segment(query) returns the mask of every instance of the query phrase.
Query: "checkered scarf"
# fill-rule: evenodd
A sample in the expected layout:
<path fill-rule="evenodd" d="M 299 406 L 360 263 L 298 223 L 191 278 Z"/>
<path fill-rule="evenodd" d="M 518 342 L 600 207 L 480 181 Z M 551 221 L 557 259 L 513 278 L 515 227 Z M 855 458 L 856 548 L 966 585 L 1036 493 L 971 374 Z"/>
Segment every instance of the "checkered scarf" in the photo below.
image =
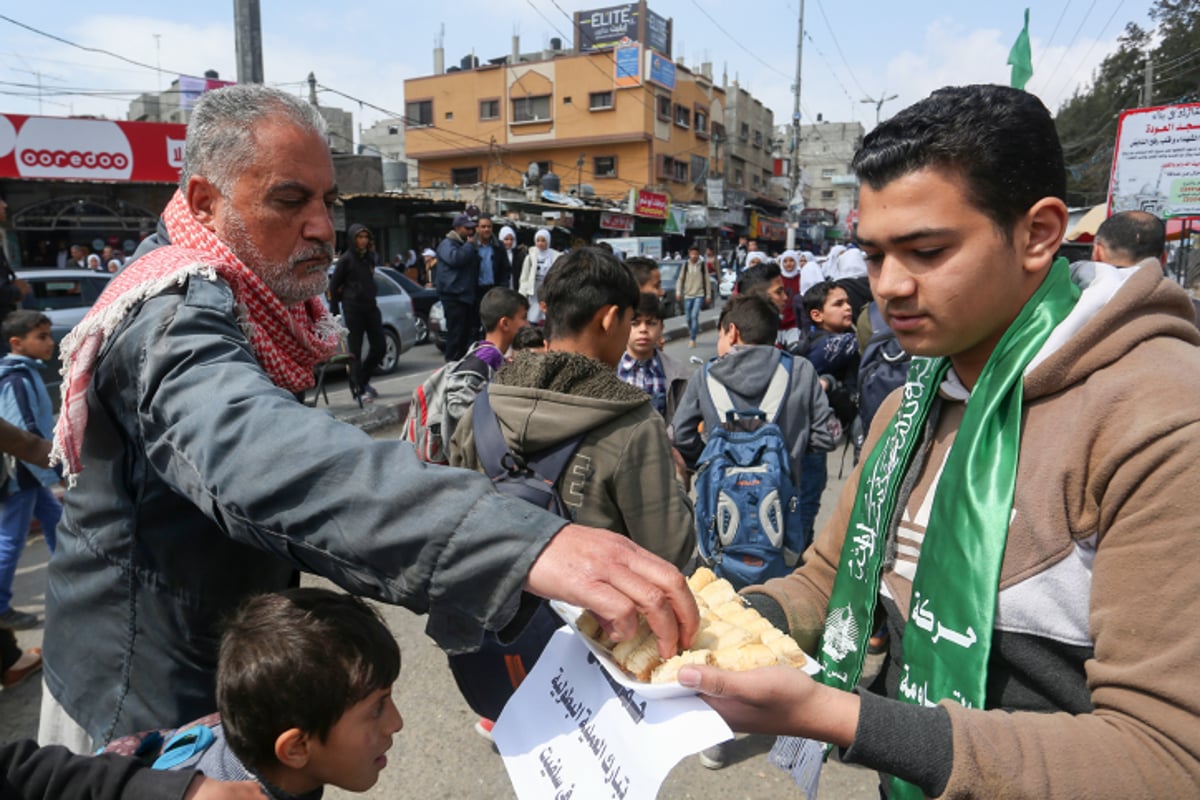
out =
<path fill-rule="evenodd" d="M 216 235 L 194 219 L 181 192 L 177 191 L 162 214 L 171 242 L 137 259 L 112 280 L 88 314 L 60 343 L 64 394 L 51 457 L 53 463 L 63 463 L 70 481 L 82 470 L 81 451 L 88 413 L 87 393 L 102 346 L 135 306 L 176 286 L 181 286 L 192 276 L 225 281 L 233 291 L 236 317 L 264 371 L 276 385 L 293 393 L 313 386 L 313 368 L 337 351 L 339 325 L 316 297 L 290 307 L 284 305 L 255 272 L 242 263 Z"/>

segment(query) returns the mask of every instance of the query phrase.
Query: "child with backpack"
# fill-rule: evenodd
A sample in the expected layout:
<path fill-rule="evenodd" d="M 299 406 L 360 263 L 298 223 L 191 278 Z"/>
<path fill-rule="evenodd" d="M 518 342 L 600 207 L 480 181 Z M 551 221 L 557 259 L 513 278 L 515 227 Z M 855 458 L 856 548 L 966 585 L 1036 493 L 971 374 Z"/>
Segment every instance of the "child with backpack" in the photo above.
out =
<path fill-rule="evenodd" d="M 729 502 L 753 501 L 768 496 L 765 486 L 776 485 L 782 495 L 793 494 L 800 484 L 802 457 L 808 452 L 824 453 L 834 446 L 837 426 L 811 364 L 774 347 L 780 319 L 776 308 L 756 293 L 729 298 L 719 317 L 718 356 L 691 376 L 673 420 L 674 442 L 690 468 L 701 468 L 696 474 L 698 543 L 702 559 L 714 562 L 713 570 L 740 587 L 789 572 L 812 539 L 798 524 L 793 508 L 783 507 L 784 523 L 769 519 L 769 532 L 755 525 L 762 521 L 756 511 L 736 514 L 742 528 L 729 530 L 723 509 Z M 729 442 L 728 434 L 739 434 L 737 420 L 757 416 L 763 427 L 774 427 L 783 446 L 782 458 L 769 467 L 782 473 L 757 476 L 755 482 L 733 480 L 733 486 L 720 487 L 718 476 L 707 477 L 703 470 L 706 464 L 713 473 L 718 449 L 733 450 L 738 441 Z M 745 561 L 735 555 L 740 549 L 753 550 L 766 542 L 771 546 Z M 760 457 L 774 443 L 769 441 L 753 449 Z M 705 496 L 708 488 L 725 495 Z M 757 463 L 741 465 L 762 469 L 764 462 Z M 719 430 L 726 439 L 716 438 Z"/>
<path fill-rule="evenodd" d="M 529 300 L 522 294 L 506 287 L 496 286 L 483 295 L 480 305 L 480 316 L 485 332 L 485 338 L 473 344 L 462 359 L 447 364 L 434 372 L 414 390 L 407 415 L 402 427 L 401 438 L 414 444 L 419 458 L 430 463 L 449 464 L 447 448 L 458 422 L 483 387 L 506 362 L 506 354 L 518 333 L 528 325 Z"/>
<path fill-rule="evenodd" d="M 514 473 L 567 443 L 568 450 L 557 469 L 540 472 L 552 485 L 563 510 L 574 522 L 605 528 L 623 534 L 681 569 L 693 556 L 695 537 L 691 503 L 677 479 L 665 425 L 646 393 L 619 380 L 614 370 L 628 343 L 633 315 L 641 296 L 632 273 L 612 255 L 596 248 L 582 247 L 568 252 L 548 271 L 538 296 L 546 305 L 547 353 L 523 351 L 499 373 L 458 425 L 450 445 L 450 464 L 491 474 L 481 459 L 481 434 L 485 423 L 498 429 Z M 506 696 L 491 697 L 487 709 L 459 670 L 455 676 L 486 731 Z M 516 684 L 533 662 L 523 657 L 518 665 L 508 661 L 504 679 Z M 505 482 L 492 476 L 501 492 Z M 493 673 L 506 669 L 503 662 Z"/>
<path fill-rule="evenodd" d="M 17 310 L 8 314 L 0 325 L 0 334 L 8 343 L 10 354 L 0 360 L 0 417 L 12 424 L 45 439 L 53 438 L 54 420 L 52 403 L 38 369 L 39 362 L 48 361 L 53 357 L 55 344 L 51 334 L 51 322 L 43 313 L 32 310 Z M 56 545 L 55 532 L 62 514 L 62 505 L 49 488 L 62 479 L 55 470 L 20 460 L 0 493 L 7 498 L 0 513 L 0 626 L 16 629 L 32 628 L 39 623 L 37 616 L 11 607 L 12 585 L 19 559 L 25 545 L 31 521 L 35 516 L 40 524 L 49 551 L 53 553 Z"/>

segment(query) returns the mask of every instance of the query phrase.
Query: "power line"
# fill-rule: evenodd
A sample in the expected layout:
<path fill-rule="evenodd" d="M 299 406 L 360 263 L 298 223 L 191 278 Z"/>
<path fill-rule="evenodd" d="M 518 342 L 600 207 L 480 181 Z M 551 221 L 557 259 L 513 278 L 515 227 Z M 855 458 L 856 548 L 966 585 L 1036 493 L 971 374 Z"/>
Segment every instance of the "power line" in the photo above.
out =
<path fill-rule="evenodd" d="M 1057 74 L 1063 63 L 1071 47 L 1077 39 L 1084 25 L 1088 20 L 1092 11 L 1096 4 L 1097 0 L 1093 0 L 1082 18 L 1075 32 L 1055 67 L 1051 72 Z"/>
<path fill-rule="evenodd" d="M 1072 0 L 1067 0 L 1056 22 L 1049 38 L 1043 47 L 1043 52 L 1048 52 L 1069 7 L 1070 7 Z M 1040 57 L 1039 58 L 1037 66 L 1041 66 Z"/>
<path fill-rule="evenodd" d="M 1055 105 L 1069 86 L 1074 85 L 1075 79 L 1079 72 L 1083 67 L 1087 60 L 1121 8 L 1124 4 L 1125 0 L 1120 0 L 1109 17 L 1104 24 L 1083 57 L 1068 81 L 1060 91 L 1055 100 Z"/>
<path fill-rule="evenodd" d="M 848 62 L 840 45 L 823 7 L 821 0 L 817 0 L 818 11 L 819 10 L 841 59 L 851 77 L 852 82 L 854 82 L 861 93 L 865 96 L 869 96 L 869 94 L 858 80 Z"/>
<path fill-rule="evenodd" d="M 755 60 L 772 71 L 790 81 L 793 80 L 793 76 L 787 75 L 774 66 L 764 60 L 753 51 L 745 46 L 730 33 L 727 28 L 723 26 L 708 13 L 696 0 L 692 0 L 692 4 L 722 33 L 741 49 Z"/>

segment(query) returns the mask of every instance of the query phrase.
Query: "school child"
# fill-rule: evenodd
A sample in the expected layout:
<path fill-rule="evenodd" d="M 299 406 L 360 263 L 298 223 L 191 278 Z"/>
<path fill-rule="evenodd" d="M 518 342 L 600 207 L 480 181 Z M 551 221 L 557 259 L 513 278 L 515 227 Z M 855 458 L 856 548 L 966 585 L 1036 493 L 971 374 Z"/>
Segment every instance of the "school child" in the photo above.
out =
<path fill-rule="evenodd" d="M 51 322 L 43 313 L 31 310 L 17 310 L 8 314 L 0 325 L 0 334 L 8 342 L 10 354 L 0 359 L 0 417 L 12 424 L 45 439 L 52 438 L 54 425 L 53 408 L 48 392 L 38 370 L 39 363 L 53 358 L 55 345 L 51 332 Z M 36 517 L 41 526 L 48 549 L 53 553 L 56 543 L 55 534 L 62 512 L 62 506 L 48 487 L 60 481 L 60 475 L 54 470 L 21 460 L 5 487 L 8 495 L 0 515 L 0 625 L 14 629 L 33 628 L 39 623 L 38 616 L 12 608 L 12 586 L 18 562 L 25 545 L 31 520 Z"/>
<path fill-rule="evenodd" d="M 623 381 L 647 393 L 655 409 L 669 422 L 690 376 L 686 368 L 659 347 L 664 327 L 662 306 L 656 295 L 643 292 L 634 314 L 628 345 L 617 366 L 617 375 Z"/>
<path fill-rule="evenodd" d="M 655 294 L 661 300 L 665 295 L 665 291 L 662 286 L 661 272 L 656 262 L 652 259 L 646 257 L 636 256 L 627 258 L 624 263 L 632 272 L 641 292 Z"/>
<path fill-rule="evenodd" d="M 318 797 L 325 783 L 356 793 L 371 789 L 388 762 L 386 754 L 403 722 L 391 696 L 400 668 L 400 648 L 376 611 L 360 598 L 320 588 L 297 588 L 253 597 L 241 607 L 222 634 L 217 671 L 217 701 L 219 713 L 178 729 L 159 754 L 155 766 L 161 769 L 197 769 L 209 777 L 222 781 L 257 780 L 271 800 Z"/>
<path fill-rule="evenodd" d="M 514 336 L 510 349 L 509 363 L 520 351 L 545 352 L 547 344 L 543 330 L 539 327 L 528 325 L 519 329 Z"/>

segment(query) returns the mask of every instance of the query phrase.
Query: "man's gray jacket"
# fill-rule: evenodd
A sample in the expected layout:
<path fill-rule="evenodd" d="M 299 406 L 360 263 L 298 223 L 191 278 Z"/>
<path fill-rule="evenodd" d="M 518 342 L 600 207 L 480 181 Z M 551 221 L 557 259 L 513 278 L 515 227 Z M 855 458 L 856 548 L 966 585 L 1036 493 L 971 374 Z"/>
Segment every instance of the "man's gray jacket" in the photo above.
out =
<path fill-rule="evenodd" d="M 564 521 L 514 498 L 498 495 L 484 476 L 420 463 L 409 444 L 378 440 L 301 404 L 268 380 L 234 316 L 233 294 L 226 283 L 193 276 L 182 289 L 144 301 L 108 339 L 101 352 L 87 396 L 89 414 L 77 485 L 68 494 L 48 577 L 45 680 L 55 699 L 98 743 L 139 730 L 176 726 L 215 710 L 214 688 L 220 622 L 251 594 L 279 590 L 295 583 L 297 568 L 325 576 L 348 591 L 429 614 L 427 633 L 450 652 L 476 648 L 484 631 L 520 622 L 532 605 L 520 590 L 533 562 Z"/>

